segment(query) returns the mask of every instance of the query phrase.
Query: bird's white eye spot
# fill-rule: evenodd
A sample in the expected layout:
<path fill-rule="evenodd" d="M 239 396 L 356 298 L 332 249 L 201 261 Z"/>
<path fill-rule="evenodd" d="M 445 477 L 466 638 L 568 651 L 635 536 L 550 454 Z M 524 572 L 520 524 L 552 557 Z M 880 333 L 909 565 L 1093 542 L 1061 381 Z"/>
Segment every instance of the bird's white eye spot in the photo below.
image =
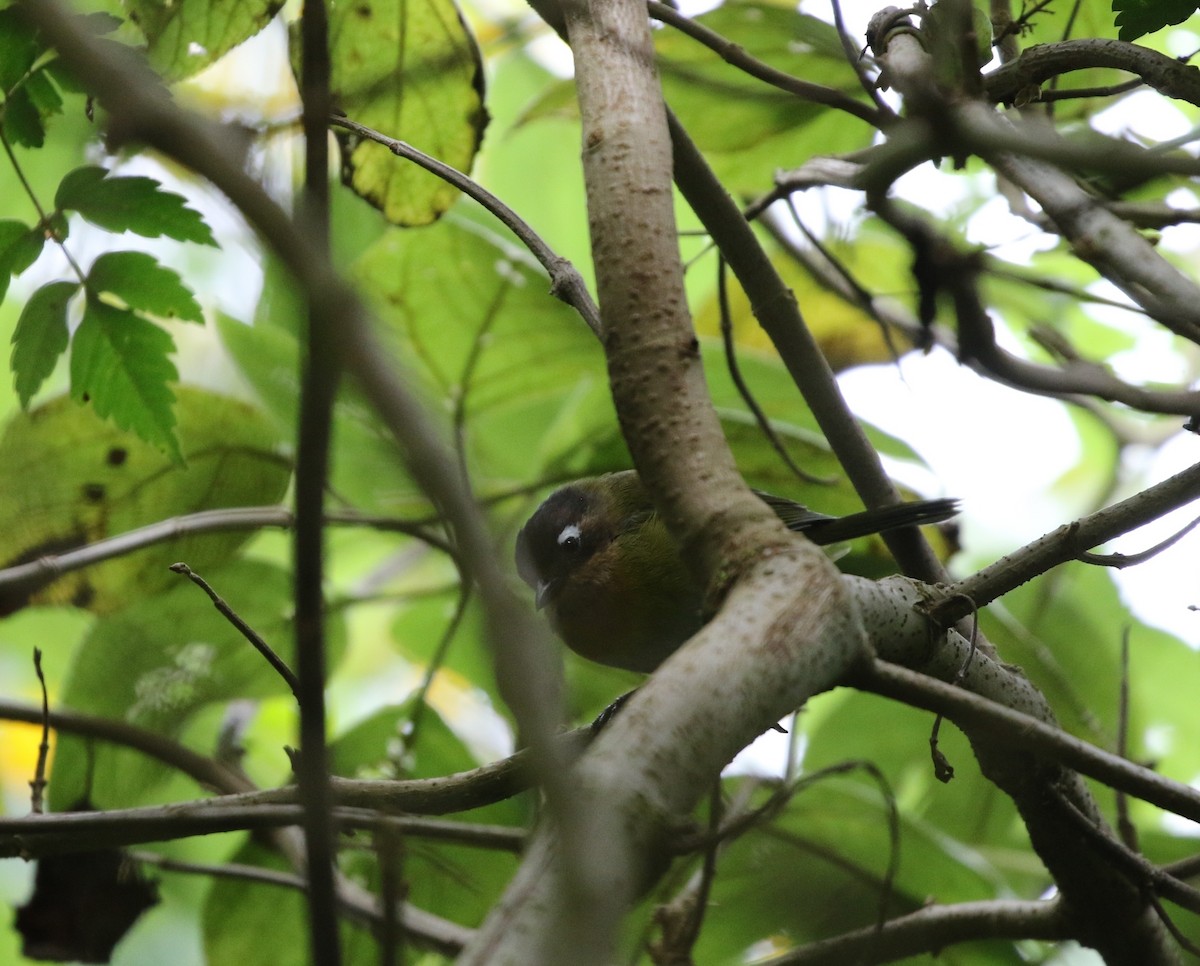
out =
<path fill-rule="evenodd" d="M 558 535 L 557 542 L 559 546 L 568 549 L 574 549 L 578 548 L 580 544 L 581 532 L 579 526 L 575 524 L 568 524 Z"/>

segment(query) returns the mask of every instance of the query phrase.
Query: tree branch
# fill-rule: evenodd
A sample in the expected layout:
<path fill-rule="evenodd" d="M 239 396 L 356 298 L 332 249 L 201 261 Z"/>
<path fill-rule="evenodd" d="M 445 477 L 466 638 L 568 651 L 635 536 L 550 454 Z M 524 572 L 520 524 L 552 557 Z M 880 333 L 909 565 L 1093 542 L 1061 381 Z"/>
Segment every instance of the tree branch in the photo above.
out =
<path fill-rule="evenodd" d="M 1058 528 L 968 577 L 949 586 L 946 599 L 931 607 L 930 616 L 943 627 L 968 614 L 972 604 L 979 608 L 1054 567 L 1082 556 L 1093 548 L 1200 498 L 1200 464 L 1196 464 L 1167 479 L 1109 507 Z"/>
<path fill-rule="evenodd" d="M 454 461 L 423 408 L 396 373 L 395 364 L 373 334 L 358 294 L 337 275 L 326 256 L 243 169 L 223 127 L 177 108 L 161 83 L 152 83 L 132 52 L 115 44 L 98 44 L 58 0 L 20 0 L 18 10 L 39 29 L 109 114 L 107 126 L 112 144 L 139 142 L 154 148 L 203 176 L 224 193 L 283 262 L 314 311 L 337 317 L 344 362 L 396 441 L 415 480 L 444 513 L 455 534 L 463 573 L 480 587 L 498 684 L 539 764 L 538 775 L 550 794 L 551 807 L 567 807 L 569 797 L 562 788 L 564 765 L 555 758 L 551 737 L 561 718 L 561 690 L 546 629 L 513 594 L 480 510 L 463 485 Z"/>
<path fill-rule="evenodd" d="M 985 96 L 992 102 L 1012 104 L 1018 100 L 1035 102 L 1040 99 L 1036 88 L 1047 80 L 1077 70 L 1102 67 L 1126 71 L 1137 75 L 1143 82 L 1163 95 L 1200 106 L 1200 74 L 1184 62 L 1144 46 L 1114 39 L 1088 38 L 1036 45 L 1023 51 L 1020 55 L 985 76 Z"/>
<path fill-rule="evenodd" d="M 945 948 L 956 943 L 1001 939 L 1037 939 L 1053 941 L 1069 938 L 1059 903 L 1055 901 L 990 900 L 977 902 L 932 906 L 886 922 L 881 929 L 870 927 L 829 939 L 807 944 L 792 951 L 768 960 L 769 966 L 840 966 L 847 963 L 869 966 L 922 955 L 936 956 Z"/>

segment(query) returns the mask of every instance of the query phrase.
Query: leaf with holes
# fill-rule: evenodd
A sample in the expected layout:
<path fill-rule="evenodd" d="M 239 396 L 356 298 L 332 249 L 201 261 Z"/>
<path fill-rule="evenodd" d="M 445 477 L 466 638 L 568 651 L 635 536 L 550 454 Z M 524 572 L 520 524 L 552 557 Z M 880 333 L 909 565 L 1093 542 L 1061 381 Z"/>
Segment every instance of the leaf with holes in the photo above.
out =
<path fill-rule="evenodd" d="M 128 18 L 139 27 L 147 40 L 147 57 L 151 65 L 170 83 L 193 75 L 263 29 L 283 5 L 282 0 L 127 0 Z"/>
<path fill-rule="evenodd" d="M 132 309 L 170 318 L 203 323 L 203 313 L 193 294 L 182 282 L 178 274 L 162 265 L 151 255 L 139 252 L 125 251 L 106 253 L 95 260 L 90 269 L 87 282 L 89 290 L 96 295 L 107 292 L 118 297 Z"/>
<path fill-rule="evenodd" d="M 180 467 L 159 449 L 99 418 L 91 407 L 79 405 L 64 395 L 13 416 L 0 432 L 0 533 L 4 533 L 0 569 L 60 553 L 166 519 L 203 510 L 274 504 L 282 497 L 291 474 L 282 436 L 274 421 L 245 402 L 183 385 L 178 389 L 178 434 L 186 466 Z M 244 530 L 182 536 L 82 570 L 51 577 L 37 586 L 0 587 L 0 615 L 8 615 L 30 604 L 71 604 L 105 614 L 180 580 L 166 569 L 181 558 L 201 572 L 228 561 L 249 536 Z"/>
<path fill-rule="evenodd" d="M 473 36 L 452 0 L 343 0 L 332 5 L 330 20 L 331 85 L 341 109 L 358 122 L 391 137 L 401 138 L 459 170 L 469 171 L 488 119 L 483 104 L 482 62 Z M 343 177 L 352 189 L 396 224 L 419 225 L 434 221 L 455 201 L 457 190 L 374 142 L 364 141 L 348 146 Z"/>

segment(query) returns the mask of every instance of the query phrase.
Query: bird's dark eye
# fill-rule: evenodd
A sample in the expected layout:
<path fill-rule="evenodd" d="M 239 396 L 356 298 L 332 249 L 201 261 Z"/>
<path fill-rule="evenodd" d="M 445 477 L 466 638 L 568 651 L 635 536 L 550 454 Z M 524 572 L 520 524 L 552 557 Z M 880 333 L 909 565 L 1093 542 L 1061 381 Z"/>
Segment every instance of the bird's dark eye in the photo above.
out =
<path fill-rule="evenodd" d="M 581 532 L 579 527 L 574 524 L 570 524 L 563 529 L 558 536 L 557 541 L 559 547 L 569 553 L 573 553 L 579 550 L 581 546 Z"/>

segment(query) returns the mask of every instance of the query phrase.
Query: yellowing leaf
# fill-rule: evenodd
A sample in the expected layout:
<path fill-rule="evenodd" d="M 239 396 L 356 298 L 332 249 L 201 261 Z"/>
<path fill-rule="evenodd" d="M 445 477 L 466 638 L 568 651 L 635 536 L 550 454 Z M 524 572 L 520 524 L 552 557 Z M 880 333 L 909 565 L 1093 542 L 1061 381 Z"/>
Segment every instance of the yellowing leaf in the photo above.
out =
<path fill-rule="evenodd" d="M 794 292 L 805 321 L 833 370 L 837 373 L 857 365 L 885 362 L 910 349 L 912 344 L 895 330 L 891 331 L 891 347 L 880 324 L 861 309 L 820 284 L 792 258 L 777 255 L 773 260 L 784 281 Z M 735 280 L 728 286 L 731 317 L 736 344 L 745 348 L 774 352 L 772 343 L 751 312 L 748 299 Z M 696 328 L 701 335 L 717 335 L 720 331 L 720 313 L 715 293 L 696 313 Z"/>
<path fill-rule="evenodd" d="M 182 469 L 158 449 L 98 418 L 92 409 L 62 396 L 10 420 L 0 437 L 0 565 L 7 567 L 66 551 L 167 518 L 206 509 L 276 503 L 283 495 L 291 471 L 273 426 L 253 408 L 237 400 L 182 386 L 178 398 L 179 436 L 187 467 Z M 200 570 L 227 560 L 248 536 L 244 531 L 183 537 L 60 578 L 36 588 L 0 589 L 0 614 L 8 614 L 30 603 L 68 603 L 104 614 L 177 579 L 165 568 L 181 559 Z"/>
<path fill-rule="evenodd" d="M 148 42 L 147 56 L 151 64 L 169 82 L 191 76 L 258 32 L 269 22 L 283 5 L 282 0 L 127 0 L 128 17 L 140 27 Z"/>
<path fill-rule="evenodd" d="M 330 41 L 332 84 L 340 108 L 351 118 L 390 137 L 401 138 L 458 170 L 469 171 L 486 123 L 481 60 L 475 42 L 452 0 L 339 0 L 331 6 Z M 457 198 L 457 190 L 373 142 L 363 141 L 350 147 L 343 176 L 353 190 L 384 213 L 388 220 L 401 225 L 425 225 L 440 216 Z"/>

